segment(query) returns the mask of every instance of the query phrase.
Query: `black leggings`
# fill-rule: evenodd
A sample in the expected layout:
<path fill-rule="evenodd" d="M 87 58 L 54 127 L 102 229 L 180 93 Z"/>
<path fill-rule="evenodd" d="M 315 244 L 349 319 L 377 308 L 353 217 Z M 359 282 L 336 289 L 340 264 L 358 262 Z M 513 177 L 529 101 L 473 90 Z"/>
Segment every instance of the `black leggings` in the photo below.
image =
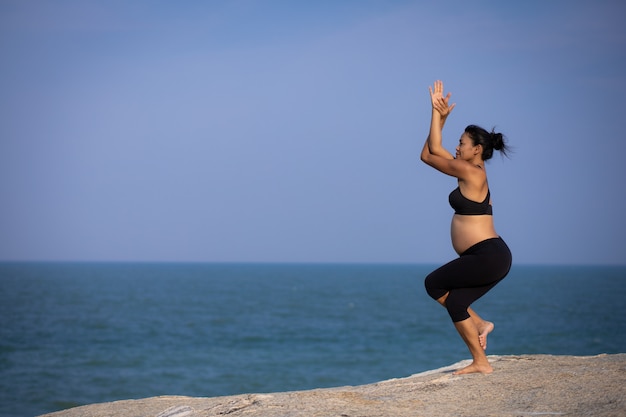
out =
<path fill-rule="evenodd" d="M 426 291 L 436 301 L 447 293 L 446 308 L 453 322 L 462 321 L 470 317 L 467 310 L 472 303 L 484 295 L 508 274 L 512 261 L 511 253 L 505 242 L 500 237 L 484 240 L 474 245 L 461 254 L 460 257 L 446 264 L 429 274 L 425 280 Z"/>

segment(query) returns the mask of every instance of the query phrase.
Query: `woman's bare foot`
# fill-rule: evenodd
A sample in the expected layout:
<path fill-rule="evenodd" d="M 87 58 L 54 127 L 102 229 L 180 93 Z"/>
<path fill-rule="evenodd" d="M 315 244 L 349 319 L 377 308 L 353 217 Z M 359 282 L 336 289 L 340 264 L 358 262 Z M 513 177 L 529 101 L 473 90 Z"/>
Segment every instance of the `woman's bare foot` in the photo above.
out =
<path fill-rule="evenodd" d="M 484 321 L 484 325 L 478 328 L 479 336 L 478 336 L 480 345 L 485 351 L 487 348 L 487 335 L 492 332 L 495 326 L 492 322 Z"/>
<path fill-rule="evenodd" d="M 489 363 L 483 364 L 477 364 L 474 362 L 468 366 L 452 373 L 455 375 L 459 375 L 473 373 L 478 373 L 489 374 L 493 372 L 493 369 Z"/>

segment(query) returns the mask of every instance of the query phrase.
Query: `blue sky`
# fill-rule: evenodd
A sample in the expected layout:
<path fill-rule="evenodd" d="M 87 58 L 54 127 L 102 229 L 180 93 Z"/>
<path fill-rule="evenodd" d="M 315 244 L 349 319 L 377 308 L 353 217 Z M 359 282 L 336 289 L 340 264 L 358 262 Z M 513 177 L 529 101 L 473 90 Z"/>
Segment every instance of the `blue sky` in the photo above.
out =
<path fill-rule="evenodd" d="M 487 165 L 497 230 L 511 246 L 515 262 L 529 264 L 624 264 L 626 148 L 622 125 L 626 84 L 626 5 L 618 1 L 316 1 L 0 1 L 0 260 L 275 262 L 390 262 L 439 263 L 455 257 L 448 235 L 452 212 L 446 200 L 456 181 L 427 167 L 418 159 L 430 118 L 428 85 L 441 78 L 457 104 L 444 132 L 444 144 L 452 150 L 467 123 L 501 130 L 515 149 L 510 160 L 495 156 Z"/>

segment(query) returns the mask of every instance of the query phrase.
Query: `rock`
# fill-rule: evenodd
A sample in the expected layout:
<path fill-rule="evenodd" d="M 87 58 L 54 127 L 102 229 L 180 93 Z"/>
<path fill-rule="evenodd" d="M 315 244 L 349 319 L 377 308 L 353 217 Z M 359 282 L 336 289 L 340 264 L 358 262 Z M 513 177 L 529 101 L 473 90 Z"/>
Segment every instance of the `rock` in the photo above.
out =
<path fill-rule="evenodd" d="M 237 416 L 256 417 L 400 417 L 487 416 L 508 417 L 537 416 L 626 416 L 626 354 L 581 357 L 544 355 L 488 356 L 495 372 L 489 375 L 475 374 L 456 376 L 451 371 L 467 365 L 469 361 L 460 362 L 451 366 L 410 376 L 367 385 L 266 394 L 250 394 L 210 398 L 197 398 L 177 396 L 164 396 L 135 400 L 126 400 L 79 407 L 44 415 L 48 417 L 103 417 L 108 416 L 182 417 Z"/>

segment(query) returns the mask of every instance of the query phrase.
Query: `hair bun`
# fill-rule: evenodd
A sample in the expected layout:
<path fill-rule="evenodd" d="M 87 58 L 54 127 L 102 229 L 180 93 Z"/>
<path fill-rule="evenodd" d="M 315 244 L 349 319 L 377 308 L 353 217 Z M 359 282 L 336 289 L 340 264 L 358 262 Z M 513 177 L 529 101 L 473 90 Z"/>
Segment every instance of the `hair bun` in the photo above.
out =
<path fill-rule="evenodd" d="M 503 149 L 504 145 L 504 141 L 503 136 L 501 133 L 497 133 L 492 130 L 491 135 L 493 146 L 494 149 L 499 151 Z"/>

